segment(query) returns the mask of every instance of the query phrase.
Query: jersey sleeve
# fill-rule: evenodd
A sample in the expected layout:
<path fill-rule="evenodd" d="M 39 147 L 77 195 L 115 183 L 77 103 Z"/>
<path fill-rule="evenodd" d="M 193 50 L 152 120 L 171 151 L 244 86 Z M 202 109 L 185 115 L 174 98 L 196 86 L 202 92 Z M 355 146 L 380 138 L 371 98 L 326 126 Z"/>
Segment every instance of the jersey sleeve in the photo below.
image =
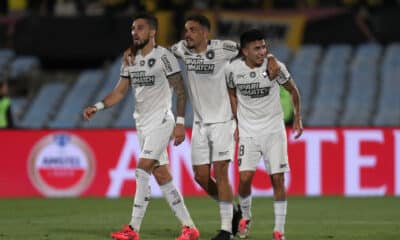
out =
<path fill-rule="evenodd" d="M 222 49 L 224 53 L 226 61 L 227 60 L 229 60 L 237 56 L 239 51 L 239 47 L 237 43 L 233 41 L 228 40 L 224 40 L 223 42 L 222 40 Z"/>
<path fill-rule="evenodd" d="M 277 82 L 281 85 L 282 85 L 289 81 L 291 77 L 291 76 L 288 70 L 287 69 L 286 65 L 279 61 L 278 62 L 278 63 L 280 67 L 280 72 L 277 77 Z"/>
<path fill-rule="evenodd" d="M 231 64 L 227 64 L 229 65 L 225 65 L 224 69 L 226 82 L 227 83 L 227 87 L 232 89 L 237 87 L 235 82 L 233 68 L 232 70 Z"/>
<path fill-rule="evenodd" d="M 171 52 L 175 55 L 175 57 L 179 58 L 183 58 L 184 52 L 186 47 L 184 45 L 184 41 L 182 40 L 178 42 L 170 47 Z"/>
<path fill-rule="evenodd" d="M 173 74 L 181 71 L 180 68 L 179 64 L 176 58 L 170 51 L 166 50 L 165 50 L 163 55 L 161 56 L 161 60 L 164 72 L 166 76 L 169 76 Z"/>
<path fill-rule="evenodd" d="M 120 77 L 123 78 L 128 78 L 130 77 L 128 69 L 128 65 L 127 67 L 124 63 L 121 65 L 120 72 Z"/>

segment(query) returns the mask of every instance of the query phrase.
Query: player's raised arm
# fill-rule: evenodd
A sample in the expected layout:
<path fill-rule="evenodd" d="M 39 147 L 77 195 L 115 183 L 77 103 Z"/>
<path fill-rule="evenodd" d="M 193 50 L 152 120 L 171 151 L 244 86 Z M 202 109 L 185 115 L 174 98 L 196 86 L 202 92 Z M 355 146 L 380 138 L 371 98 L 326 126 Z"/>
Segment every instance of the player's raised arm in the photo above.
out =
<path fill-rule="evenodd" d="M 184 85 L 184 82 L 180 72 L 171 75 L 167 77 L 170 85 L 172 86 L 177 97 L 176 106 L 177 115 L 176 122 L 176 126 L 174 132 L 174 136 L 175 140 L 174 145 L 178 145 L 184 141 L 185 137 L 184 117 L 185 115 L 186 97 L 186 93 Z"/>
<path fill-rule="evenodd" d="M 90 120 L 91 117 L 98 111 L 102 110 L 102 109 L 111 107 L 121 101 L 129 88 L 129 79 L 122 77 L 121 77 L 116 86 L 103 100 L 91 106 L 86 107 L 83 112 L 83 116 L 85 120 Z"/>
<path fill-rule="evenodd" d="M 296 132 L 295 139 L 299 138 L 303 132 L 303 128 L 301 114 L 301 103 L 299 91 L 295 83 L 291 77 L 290 77 L 288 81 L 287 82 L 283 84 L 284 88 L 290 93 L 294 111 L 293 131 Z"/>
<path fill-rule="evenodd" d="M 267 67 L 266 71 L 270 79 L 272 80 L 276 78 L 280 72 L 280 67 L 278 63 L 278 61 L 273 54 L 269 53 L 267 55 Z"/>

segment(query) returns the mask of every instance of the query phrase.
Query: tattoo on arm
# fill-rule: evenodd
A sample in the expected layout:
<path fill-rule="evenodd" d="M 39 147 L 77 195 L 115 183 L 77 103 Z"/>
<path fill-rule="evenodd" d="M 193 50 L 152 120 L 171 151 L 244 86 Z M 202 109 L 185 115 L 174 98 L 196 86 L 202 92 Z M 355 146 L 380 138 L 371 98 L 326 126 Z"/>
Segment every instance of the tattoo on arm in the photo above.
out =
<path fill-rule="evenodd" d="M 185 117 L 186 94 L 186 92 L 183 79 L 181 75 L 181 73 L 176 73 L 169 76 L 168 77 L 169 83 L 174 89 L 175 93 L 177 97 L 176 107 L 177 111 L 177 116 Z"/>

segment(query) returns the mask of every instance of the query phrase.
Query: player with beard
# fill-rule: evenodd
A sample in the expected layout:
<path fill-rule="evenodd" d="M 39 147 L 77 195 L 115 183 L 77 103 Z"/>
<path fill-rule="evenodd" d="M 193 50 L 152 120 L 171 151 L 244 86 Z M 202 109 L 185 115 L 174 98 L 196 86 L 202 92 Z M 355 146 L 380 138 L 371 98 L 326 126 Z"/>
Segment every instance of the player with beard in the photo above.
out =
<path fill-rule="evenodd" d="M 135 59 L 133 65 L 122 65 L 120 79 L 113 91 L 100 102 L 86 108 L 83 114 L 87 121 L 99 110 L 110 107 L 121 101 L 131 86 L 135 99 L 135 108 L 134 117 L 136 121 L 137 132 L 141 148 L 140 158 L 136 168 L 136 190 L 130 224 L 123 226 L 121 231 L 114 232 L 110 235 L 117 240 L 139 240 L 140 227 L 148 205 L 150 196 L 149 184 L 151 173 L 155 177 L 165 198 L 182 225 L 182 233 L 176 240 L 195 240 L 199 238 L 199 234 L 184 203 L 182 195 L 173 183 L 171 174 L 168 167 L 168 157 L 166 149 L 172 135 L 175 139 L 175 145 L 179 145 L 185 138 L 184 120 L 186 97 L 184 84 L 177 60 L 170 51 L 156 44 L 155 39 L 158 23 L 157 19 L 152 15 L 145 13 L 134 17 L 131 29 L 133 40 L 133 48 L 135 52 Z M 175 91 L 177 98 L 177 118 L 175 123 L 173 114 L 171 110 L 172 94 L 171 86 Z"/>
<path fill-rule="evenodd" d="M 239 185 L 239 200 L 243 215 L 239 227 L 239 238 L 248 238 L 251 220 L 251 186 L 254 174 L 261 157 L 263 155 L 265 167 L 270 176 L 274 194 L 274 204 L 275 224 L 273 234 L 273 240 L 284 240 L 284 227 L 286 219 L 287 204 L 284 180 L 284 173 L 290 171 L 287 153 L 287 140 L 280 101 L 280 84 L 290 93 L 294 110 L 294 118 L 293 129 L 296 133 L 295 140 L 301 135 L 303 130 L 301 114 L 300 94 L 291 76 L 283 63 L 278 62 L 281 70 L 277 77 L 273 78 L 269 77 L 265 70 L 267 50 L 263 32 L 254 29 L 245 32 L 240 36 L 241 49 L 243 57 L 235 60 L 225 67 L 225 73 L 233 112 L 238 122 L 238 130 L 234 136 L 239 142 L 239 150 L 238 159 L 240 180 Z"/>

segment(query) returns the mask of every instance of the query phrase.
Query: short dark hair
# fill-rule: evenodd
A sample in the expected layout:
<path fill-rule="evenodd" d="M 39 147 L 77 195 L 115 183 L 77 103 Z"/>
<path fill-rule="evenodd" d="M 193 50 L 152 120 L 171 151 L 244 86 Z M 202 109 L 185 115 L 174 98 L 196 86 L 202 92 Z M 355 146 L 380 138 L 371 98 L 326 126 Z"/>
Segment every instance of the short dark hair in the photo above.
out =
<path fill-rule="evenodd" d="M 253 29 L 246 31 L 241 34 L 240 39 L 240 46 L 241 48 L 245 48 L 247 44 L 254 41 L 261 40 L 265 39 L 264 35 L 260 30 L 256 29 Z"/>
<path fill-rule="evenodd" d="M 145 19 L 147 23 L 148 23 L 150 27 L 156 30 L 158 29 L 158 20 L 153 14 L 145 12 L 146 13 L 139 13 L 134 15 L 133 20 L 134 21 L 138 19 Z"/>
<path fill-rule="evenodd" d="M 206 16 L 202 15 L 192 15 L 190 16 L 185 19 L 185 22 L 189 21 L 193 21 L 197 22 L 202 26 L 208 29 L 209 30 L 211 29 L 211 25 L 209 20 Z"/>

